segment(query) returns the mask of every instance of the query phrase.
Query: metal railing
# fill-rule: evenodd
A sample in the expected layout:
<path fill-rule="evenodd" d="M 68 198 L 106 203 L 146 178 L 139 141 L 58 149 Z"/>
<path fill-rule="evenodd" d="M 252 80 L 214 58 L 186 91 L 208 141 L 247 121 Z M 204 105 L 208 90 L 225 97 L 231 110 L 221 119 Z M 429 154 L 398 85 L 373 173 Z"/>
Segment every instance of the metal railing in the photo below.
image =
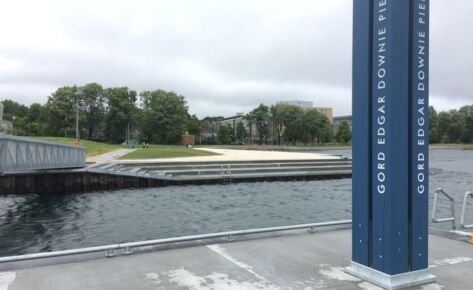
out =
<path fill-rule="evenodd" d="M 473 198 L 473 193 L 469 191 L 465 193 L 462 206 L 461 218 L 460 223 L 461 221 L 461 227 L 464 229 L 468 229 L 473 228 L 473 224 L 466 225 L 465 222 L 465 218 L 467 206 L 468 199 L 469 197 Z"/>
<path fill-rule="evenodd" d="M 122 255 L 127 255 L 133 253 L 133 248 L 161 245 L 174 243 L 187 242 L 210 239 L 221 238 L 227 238 L 228 241 L 233 241 L 235 236 L 258 234 L 303 229 L 309 229 L 310 232 L 315 232 L 316 228 L 332 226 L 349 225 L 353 222 L 350 220 L 343 220 L 339 221 L 334 221 L 318 223 L 275 227 L 224 232 L 171 238 L 145 241 L 116 244 L 93 247 L 59 251 L 4 257 L 0 257 L 0 263 L 24 261 L 37 259 L 59 257 L 82 254 L 102 252 L 105 252 L 105 256 L 110 257 L 116 256 L 116 250 L 122 250 Z"/>
<path fill-rule="evenodd" d="M 435 193 L 432 211 L 432 222 L 435 223 L 451 222 L 452 224 L 452 229 L 454 230 L 456 229 L 455 220 L 455 210 L 454 203 L 455 201 L 453 197 L 449 194 L 445 192 L 442 188 L 438 188 Z M 451 210 L 451 217 L 441 218 L 437 218 L 436 215 L 438 203 L 438 199 L 440 194 L 444 195 L 450 202 Z"/>

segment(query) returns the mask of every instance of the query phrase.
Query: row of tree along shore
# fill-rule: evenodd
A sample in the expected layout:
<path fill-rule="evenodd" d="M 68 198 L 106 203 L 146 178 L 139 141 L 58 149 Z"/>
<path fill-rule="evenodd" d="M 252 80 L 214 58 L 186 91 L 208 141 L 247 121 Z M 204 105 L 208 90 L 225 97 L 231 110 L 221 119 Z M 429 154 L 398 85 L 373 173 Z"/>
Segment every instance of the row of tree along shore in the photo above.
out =
<path fill-rule="evenodd" d="M 81 86 L 68 86 L 59 88 L 48 97 L 48 101 L 44 104 L 35 103 L 28 107 L 11 100 L 4 100 L 4 119 L 13 122 L 13 134 L 27 136 L 75 137 L 75 129 L 76 113 L 79 113 L 79 130 L 81 138 L 115 144 L 122 143 L 126 140 L 128 131 L 130 139 L 159 144 L 177 144 L 182 134 L 196 135 L 198 144 L 246 144 L 255 143 L 260 144 L 291 145 L 302 144 L 306 145 L 321 144 L 335 141 L 344 144 L 351 142 L 351 133 L 349 123 L 343 122 L 338 125 L 335 133 L 328 117 L 314 109 L 303 109 L 296 106 L 281 103 L 269 106 L 262 104 L 232 124 L 223 122 L 223 117 L 207 117 L 200 119 L 189 113 L 189 108 L 184 96 L 162 90 L 151 90 L 138 93 L 125 87 L 105 88 L 96 82 Z M 430 106 L 430 143 L 471 143 L 473 139 L 473 105 L 446 112 L 437 112 Z"/>

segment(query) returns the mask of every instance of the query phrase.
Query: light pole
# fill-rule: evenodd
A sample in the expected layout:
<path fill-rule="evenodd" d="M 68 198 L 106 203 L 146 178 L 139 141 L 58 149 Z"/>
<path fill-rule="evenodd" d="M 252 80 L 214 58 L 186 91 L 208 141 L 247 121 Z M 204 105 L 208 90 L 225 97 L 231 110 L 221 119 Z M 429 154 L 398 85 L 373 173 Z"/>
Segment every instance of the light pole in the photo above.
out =
<path fill-rule="evenodd" d="M 12 122 L 11 133 L 14 137 L 14 123 L 16 119 L 16 117 L 14 114 L 12 117 Z"/>
<path fill-rule="evenodd" d="M 79 98 L 80 94 L 77 90 L 74 94 L 76 98 L 76 142 L 75 140 L 76 145 L 80 145 L 80 141 L 79 126 Z"/>
<path fill-rule="evenodd" d="M 127 124 L 126 140 L 126 145 L 129 145 L 130 133 L 130 123 Z"/>

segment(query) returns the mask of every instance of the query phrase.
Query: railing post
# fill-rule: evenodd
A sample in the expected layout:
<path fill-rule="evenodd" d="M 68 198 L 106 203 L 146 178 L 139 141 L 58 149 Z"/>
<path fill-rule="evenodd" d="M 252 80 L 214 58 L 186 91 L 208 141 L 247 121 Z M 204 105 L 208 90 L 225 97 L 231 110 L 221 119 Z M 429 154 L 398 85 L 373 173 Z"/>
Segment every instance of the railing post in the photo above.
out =
<path fill-rule="evenodd" d="M 441 188 L 438 188 L 434 194 L 434 198 L 432 210 L 432 222 L 436 223 L 451 222 L 452 222 L 452 230 L 456 230 L 455 217 L 455 199 Z M 438 199 L 440 194 L 444 195 L 449 201 L 450 203 L 451 213 L 451 217 L 441 218 L 437 218 L 437 214 L 436 216 L 438 205 Z"/>
<path fill-rule="evenodd" d="M 473 224 L 468 225 L 466 224 L 465 223 L 465 218 L 467 206 L 468 199 L 469 197 L 473 198 L 473 193 L 469 191 L 465 193 L 462 206 L 461 218 L 460 222 L 463 229 L 468 229 L 473 228 Z"/>

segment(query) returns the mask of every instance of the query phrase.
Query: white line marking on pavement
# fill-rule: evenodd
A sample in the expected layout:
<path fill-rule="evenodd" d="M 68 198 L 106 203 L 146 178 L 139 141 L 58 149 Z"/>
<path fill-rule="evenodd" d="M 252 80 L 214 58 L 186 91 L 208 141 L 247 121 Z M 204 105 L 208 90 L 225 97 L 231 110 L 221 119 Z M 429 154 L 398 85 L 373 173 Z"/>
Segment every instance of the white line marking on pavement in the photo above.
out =
<path fill-rule="evenodd" d="M 253 275 L 258 279 L 263 281 L 267 283 L 270 283 L 267 279 L 253 271 L 252 267 L 243 262 L 240 261 L 228 254 L 225 250 L 225 249 L 218 245 L 207 245 L 207 248 L 218 254 L 236 265 L 241 268 L 245 270 Z"/>
<path fill-rule="evenodd" d="M 462 263 L 469 262 L 473 261 L 473 258 L 469 257 L 457 257 L 453 258 L 449 258 L 440 260 L 435 260 L 431 266 L 430 264 L 430 268 L 435 268 L 441 266 L 449 265 L 453 265 Z"/>
<path fill-rule="evenodd" d="M 16 273 L 14 272 L 0 272 L 0 290 L 8 290 L 9 286 L 13 283 L 16 278 Z"/>

